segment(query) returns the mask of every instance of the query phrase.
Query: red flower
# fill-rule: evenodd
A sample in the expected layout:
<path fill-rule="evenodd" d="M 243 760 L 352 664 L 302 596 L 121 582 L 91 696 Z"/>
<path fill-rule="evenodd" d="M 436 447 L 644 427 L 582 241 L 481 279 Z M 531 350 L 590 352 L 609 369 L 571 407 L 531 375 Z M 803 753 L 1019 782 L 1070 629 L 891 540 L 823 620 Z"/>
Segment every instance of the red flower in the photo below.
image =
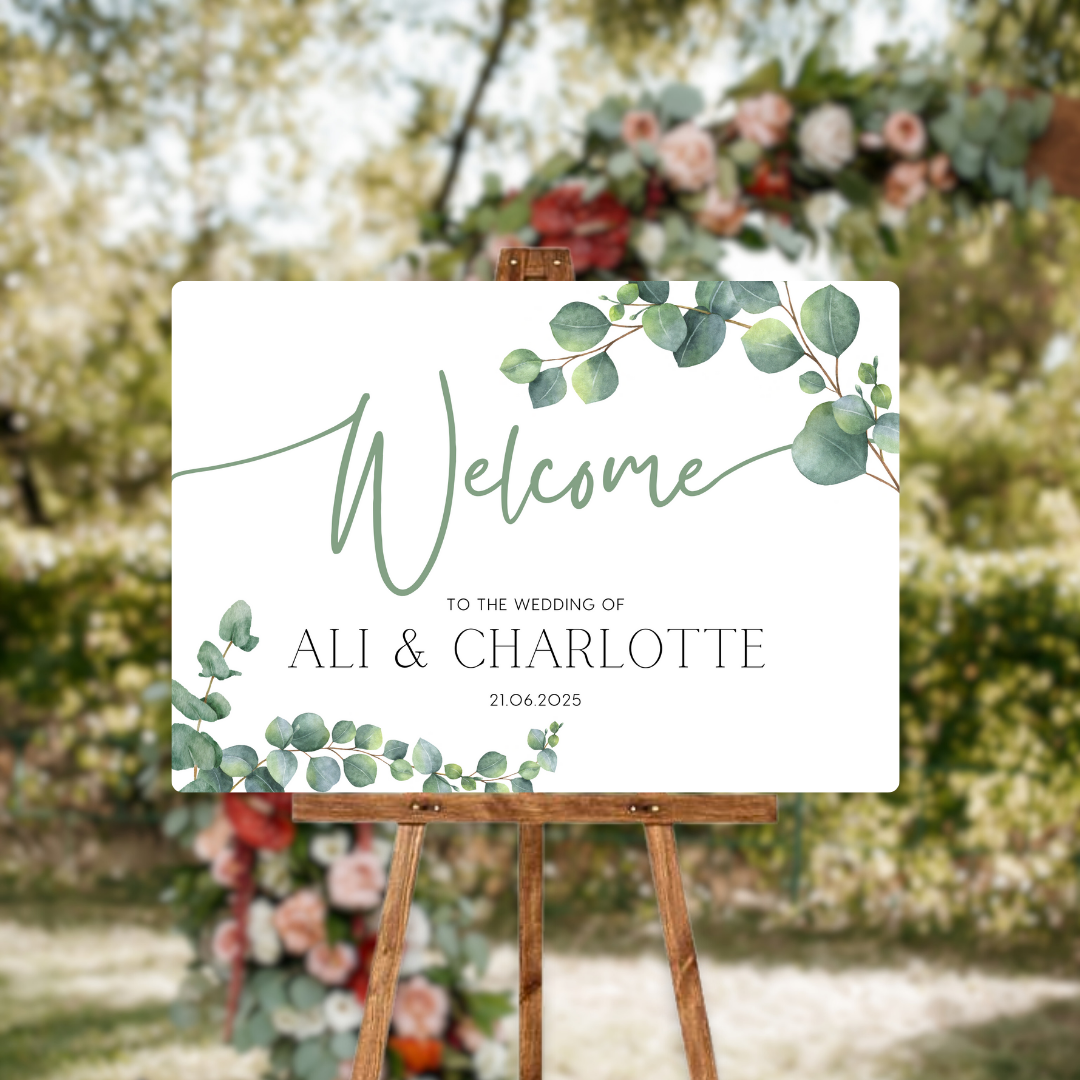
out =
<path fill-rule="evenodd" d="M 649 219 L 657 218 L 658 209 L 667 199 L 667 193 L 663 183 L 657 175 L 651 174 L 647 182 L 645 197 L 646 204 L 643 216 Z"/>
<path fill-rule="evenodd" d="M 588 202 L 582 200 L 583 183 L 571 181 L 553 189 L 532 204 L 531 225 L 540 235 L 540 247 L 569 247 L 576 271 L 580 272 L 592 268 L 615 269 L 622 260 L 630 232 L 629 211 L 608 192 L 603 192 Z"/>
<path fill-rule="evenodd" d="M 772 198 L 791 199 L 791 175 L 785 164 L 780 161 L 774 169 L 768 161 L 762 160 L 756 167 L 749 183 L 745 189 L 747 193 L 762 198 Z"/>
<path fill-rule="evenodd" d="M 401 1056 L 407 1072 L 417 1074 L 438 1070 L 441 1066 L 443 1050 L 443 1043 L 437 1039 L 425 1039 L 398 1037 L 389 1038 L 388 1046 Z"/>
<path fill-rule="evenodd" d="M 291 794 L 252 794 L 238 795 L 228 794 L 224 796 L 225 811 L 239 840 L 254 848 L 277 851 L 287 848 L 295 837 L 295 827 L 291 818 Z"/>

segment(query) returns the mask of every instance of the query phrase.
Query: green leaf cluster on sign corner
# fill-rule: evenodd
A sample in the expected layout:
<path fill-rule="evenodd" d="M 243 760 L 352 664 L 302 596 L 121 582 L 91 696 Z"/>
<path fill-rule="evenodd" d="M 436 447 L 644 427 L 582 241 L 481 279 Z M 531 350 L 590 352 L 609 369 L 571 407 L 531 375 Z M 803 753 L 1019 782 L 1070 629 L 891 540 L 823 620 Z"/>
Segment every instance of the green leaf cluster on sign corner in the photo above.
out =
<path fill-rule="evenodd" d="M 614 299 L 603 294 L 598 298 L 612 305 L 606 314 L 594 305 L 577 300 L 564 305 L 548 323 L 553 337 L 570 355 L 545 360 L 528 348 L 514 349 L 502 362 L 500 369 L 510 381 L 527 385 L 533 409 L 557 405 L 568 393 L 563 368 L 576 361 L 569 383 L 585 405 L 605 401 L 617 391 L 621 381 L 610 348 L 639 332 L 662 351 L 671 353 L 678 368 L 696 367 L 715 357 L 725 342 L 728 324 L 742 328 L 741 344 L 748 360 L 760 372 L 771 375 L 786 371 L 805 359 L 815 365 L 797 376 L 800 391 L 813 396 L 829 389 L 837 399 L 813 408 L 791 444 L 793 462 L 802 474 L 817 485 L 835 485 L 867 473 L 899 491 L 899 484 L 882 453 L 899 453 L 899 413 L 889 411 L 893 392 L 878 380 L 878 358 L 858 365 L 858 381 L 870 388 L 869 401 L 858 383 L 853 394 L 843 394 L 840 385 L 840 360 L 856 342 L 862 318 L 855 299 L 831 284 L 812 292 L 797 311 L 785 282 L 786 305 L 775 281 L 697 281 L 692 306 L 672 302 L 670 281 L 630 281 L 620 286 Z M 884 469 L 888 479 L 866 469 L 871 451 Z M 741 313 L 762 317 L 751 324 L 734 318 Z M 832 360 L 830 365 L 820 360 L 814 349 Z M 628 323 L 617 322 L 632 308 Z"/>
<path fill-rule="evenodd" d="M 363 788 L 376 783 L 380 763 L 394 780 L 403 782 L 423 775 L 422 790 L 431 793 L 483 790 L 487 792 L 532 792 L 532 781 L 543 771 L 556 771 L 560 723 L 552 722 L 547 732 L 532 728 L 525 741 L 536 754 L 511 771 L 506 754 L 494 750 L 484 753 L 468 773 L 460 764 L 444 762 L 441 750 L 421 737 L 413 744 L 385 738 L 379 725 L 340 720 L 331 727 L 316 712 L 303 712 L 290 721 L 278 715 L 269 722 L 263 735 L 269 747 L 262 758 L 253 747 L 241 743 L 223 748 L 201 726 L 230 716 L 231 704 L 220 694 L 209 691 L 213 681 L 241 674 L 230 669 L 223 658 L 233 646 L 250 653 L 260 639 L 251 635 L 251 609 L 243 600 L 231 606 L 220 623 L 219 634 L 227 644 L 223 652 L 206 640 L 196 655 L 209 682 L 202 699 L 174 680 L 172 684 L 172 704 L 190 723 L 172 724 L 172 770 L 193 770 L 193 778 L 180 789 L 184 792 L 222 793 L 235 790 L 242 781 L 246 792 L 283 793 L 303 763 L 305 783 L 316 792 L 330 791 L 344 778 L 352 787 Z"/>

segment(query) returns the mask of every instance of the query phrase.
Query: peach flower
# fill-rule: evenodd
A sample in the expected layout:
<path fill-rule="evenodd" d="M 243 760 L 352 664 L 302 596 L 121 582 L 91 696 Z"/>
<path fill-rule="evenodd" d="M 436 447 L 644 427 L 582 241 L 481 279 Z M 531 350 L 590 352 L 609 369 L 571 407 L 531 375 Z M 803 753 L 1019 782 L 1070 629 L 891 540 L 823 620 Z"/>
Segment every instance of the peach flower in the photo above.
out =
<path fill-rule="evenodd" d="M 335 861 L 328 871 L 326 881 L 329 898 L 333 907 L 348 911 L 372 910 L 381 902 L 386 883 L 386 876 L 383 866 L 374 852 L 357 849 Z"/>
<path fill-rule="evenodd" d="M 345 942 L 339 942 L 333 945 L 321 941 L 307 952 L 305 959 L 305 968 L 310 975 L 326 985 L 339 986 L 346 982 L 356 966 L 357 954 L 355 947 Z"/>
<path fill-rule="evenodd" d="M 782 95 L 772 92 L 767 92 L 753 98 L 745 99 L 741 102 L 734 120 L 734 126 L 740 137 L 754 142 L 764 148 L 770 148 L 783 141 L 794 114 L 791 105 Z"/>
<path fill-rule="evenodd" d="M 899 162 L 891 168 L 885 179 L 884 196 L 887 202 L 896 207 L 903 209 L 910 208 L 923 199 L 929 190 L 926 179 L 927 169 L 926 162 Z"/>
<path fill-rule="evenodd" d="M 484 253 L 490 262 L 497 265 L 501 250 L 506 247 L 519 247 L 523 246 L 519 237 L 513 234 L 491 234 L 485 244 Z"/>
<path fill-rule="evenodd" d="M 698 191 L 713 181 L 716 175 L 715 144 L 713 138 L 704 130 L 689 122 L 685 122 L 668 131 L 660 140 L 659 149 L 662 171 L 673 189 L 680 191 Z"/>
<path fill-rule="evenodd" d="M 449 1015 L 449 999 L 446 991 L 440 986 L 433 984 L 422 975 L 417 975 L 400 983 L 398 989 L 392 1017 L 393 1030 L 399 1035 L 407 1038 L 426 1039 L 438 1038 L 445 1030 Z"/>
<path fill-rule="evenodd" d="M 705 205 L 697 214 L 697 220 L 704 227 L 717 235 L 726 236 L 738 235 L 749 208 L 741 203 L 737 198 L 725 199 L 715 187 L 709 187 Z"/>
<path fill-rule="evenodd" d="M 938 190 L 944 192 L 953 190 L 957 184 L 957 178 L 952 169 L 950 160 L 946 154 L 938 153 L 929 160 L 928 167 L 928 177 L 931 184 Z"/>
<path fill-rule="evenodd" d="M 210 869 L 211 878 L 219 885 L 226 889 L 232 889 L 236 888 L 245 869 L 245 864 L 238 856 L 236 850 L 233 845 L 229 844 L 220 850 L 213 858 Z"/>
<path fill-rule="evenodd" d="M 234 835 L 233 826 L 221 810 L 210 824 L 196 835 L 193 845 L 193 849 L 196 857 L 205 862 L 212 862 L 215 858 L 231 841 Z"/>
<path fill-rule="evenodd" d="M 225 965 L 231 964 L 242 952 L 242 941 L 238 922 L 234 919 L 227 919 L 218 924 L 213 934 L 211 944 L 211 950 L 213 958 L 216 962 Z"/>
<path fill-rule="evenodd" d="M 621 130 L 623 140 L 632 147 L 643 141 L 655 145 L 660 141 L 660 125 L 654 113 L 644 110 L 630 110 L 624 114 Z"/>
<path fill-rule="evenodd" d="M 892 113 L 886 120 L 882 130 L 882 136 L 887 147 L 902 156 L 913 159 L 918 157 L 925 151 L 927 140 L 927 133 L 922 121 L 916 114 L 905 110 L 899 110 Z"/>
<path fill-rule="evenodd" d="M 325 940 L 326 905 L 319 893 L 313 889 L 300 889 L 282 902 L 274 912 L 273 923 L 287 952 L 294 955 L 302 955 L 315 945 Z"/>

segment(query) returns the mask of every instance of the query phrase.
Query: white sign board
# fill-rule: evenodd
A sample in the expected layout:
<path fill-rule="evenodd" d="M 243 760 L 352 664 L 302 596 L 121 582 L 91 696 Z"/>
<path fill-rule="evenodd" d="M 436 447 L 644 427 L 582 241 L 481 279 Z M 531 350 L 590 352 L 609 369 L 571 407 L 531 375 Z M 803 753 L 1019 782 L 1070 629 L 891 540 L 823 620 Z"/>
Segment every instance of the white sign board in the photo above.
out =
<path fill-rule="evenodd" d="M 174 289 L 173 781 L 186 790 L 488 791 L 886 791 L 898 785 L 898 459 L 897 455 L 898 291 L 890 283 L 740 283 L 646 282 L 599 300 L 600 283 L 196 283 Z"/>

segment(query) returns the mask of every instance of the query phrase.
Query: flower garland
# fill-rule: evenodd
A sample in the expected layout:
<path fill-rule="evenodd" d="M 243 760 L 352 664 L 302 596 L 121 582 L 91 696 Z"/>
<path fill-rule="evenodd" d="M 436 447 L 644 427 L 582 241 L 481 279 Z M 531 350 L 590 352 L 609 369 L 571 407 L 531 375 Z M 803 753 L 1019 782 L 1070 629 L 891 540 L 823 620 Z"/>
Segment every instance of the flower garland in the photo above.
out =
<path fill-rule="evenodd" d="M 1031 145 L 1047 128 L 1054 103 L 1050 95 L 1008 95 L 999 88 L 969 89 L 943 70 L 908 60 L 894 49 L 867 72 L 850 73 L 828 65 L 816 51 L 809 54 L 792 84 L 784 86 L 779 62 L 771 62 L 729 93 L 716 119 L 702 120 L 706 101 L 694 87 L 678 84 L 639 98 L 610 97 L 587 116 L 580 148 L 554 156 L 518 191 L 504 192 L 497 176 L 486 177 L 484 195 L 458 222 L 431 232 L 428 245 L 396 265 L 395 276 L 490 278 L 502 246 L 568 246 L 578 276 L 611 279 L 708 277 L 716 271 L 723 238 L 757 250 L 773 245 L 793 259 L 824 232 L 844 251 L 870 241 L 893 254 L 897 249 L 896 231 L 910 209 L 934 194 L 961 216 L 992 200 L 1006 199 L 1018 209 L 1046 207 L 1052 190 L 1046 177 L 1030 179 L 1025 170 Z"/>
<path fill-rule="evenodd" d="M 177 877 L 170 898 L 198 953 L 174 1014 L 182 1024 L 210 1016 L 224 989 L 226 1039 L 241 1051 L 263 1046 L 269 1053 L 269 1076 L 277 1080 L 349 1080 L 377 937 L 391 843 L 370 824 L 332 828 L 293 823 L 289 794 L 244 794 L 186 804 L 169 813 L 165 832 L 188 844 L 203 865 L 185 868 Z M 499 1020 L 514 1011 L 508 994 L 485 992 L 475 987 L 487 964 L 487 941 L 469 927 L 467 903 L 439 903 L 421 888 L 411 913 L 387 1052 L 388 1075 L 498 1080 L 508 1072 L 508 1052 L 499 1030 Z"/>

